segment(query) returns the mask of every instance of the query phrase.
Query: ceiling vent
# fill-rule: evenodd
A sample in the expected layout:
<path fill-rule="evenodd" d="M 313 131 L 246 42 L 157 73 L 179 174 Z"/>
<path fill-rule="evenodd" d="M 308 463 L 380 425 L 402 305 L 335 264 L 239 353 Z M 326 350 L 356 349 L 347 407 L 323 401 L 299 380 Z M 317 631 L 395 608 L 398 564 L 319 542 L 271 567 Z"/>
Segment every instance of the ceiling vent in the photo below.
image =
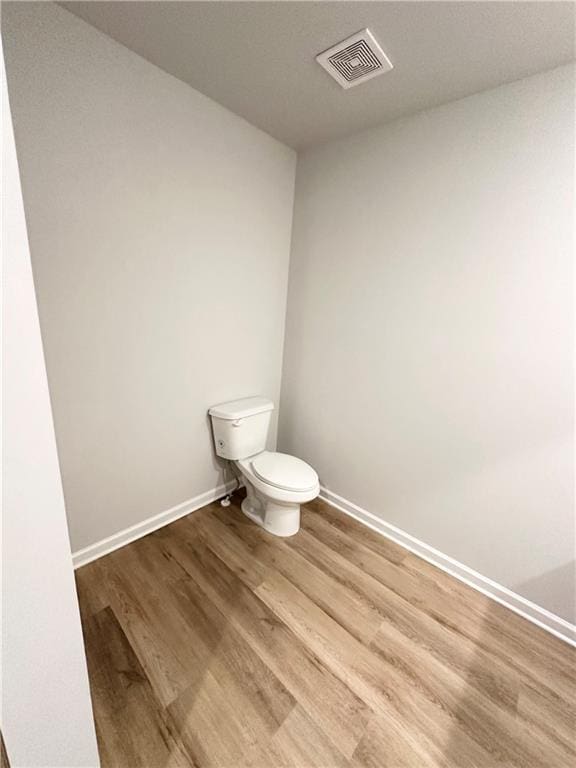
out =
<path fill-rule="evenodd" d="M 318 55 L 316 60 L 343 88 L 347 89 L 360 84 L 372 78 L 391 70 L 393 65 L 368 29 L 364 29 Z"/>

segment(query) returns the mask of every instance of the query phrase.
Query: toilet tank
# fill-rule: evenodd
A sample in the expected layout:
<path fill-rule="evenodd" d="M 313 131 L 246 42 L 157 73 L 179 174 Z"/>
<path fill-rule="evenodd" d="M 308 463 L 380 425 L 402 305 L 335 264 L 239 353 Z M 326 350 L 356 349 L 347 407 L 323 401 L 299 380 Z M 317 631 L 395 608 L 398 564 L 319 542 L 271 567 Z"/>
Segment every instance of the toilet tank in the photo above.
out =
<path fill-rule="evenodd" d="M 263 397 L 251 397 L 220 404 L 212 407 L 208 411 L 212 422 L 216 453 L 220 457 L 231 460 L 238 460 L 247 458 L 265 450 L 271 415 L 274 405 L 272 401 Z"/>

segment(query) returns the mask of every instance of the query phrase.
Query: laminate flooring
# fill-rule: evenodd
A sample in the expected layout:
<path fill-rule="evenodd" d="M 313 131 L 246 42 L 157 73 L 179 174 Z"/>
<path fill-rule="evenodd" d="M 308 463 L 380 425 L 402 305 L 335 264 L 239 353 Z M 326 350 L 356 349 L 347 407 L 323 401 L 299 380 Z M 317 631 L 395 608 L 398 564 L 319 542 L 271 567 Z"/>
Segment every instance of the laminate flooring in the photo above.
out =
<path fill-rule="evenodd" d="M 301 531 L 289 539 L 274 538 L 243 517 L 238 496 L 228 509 L 214 503 L 77 570 L 77 582 L 102 768 L 408 768 L 565 768 L 576 765 L 576 650 L 397 545 L 318 500 L 303 507 Z"/>

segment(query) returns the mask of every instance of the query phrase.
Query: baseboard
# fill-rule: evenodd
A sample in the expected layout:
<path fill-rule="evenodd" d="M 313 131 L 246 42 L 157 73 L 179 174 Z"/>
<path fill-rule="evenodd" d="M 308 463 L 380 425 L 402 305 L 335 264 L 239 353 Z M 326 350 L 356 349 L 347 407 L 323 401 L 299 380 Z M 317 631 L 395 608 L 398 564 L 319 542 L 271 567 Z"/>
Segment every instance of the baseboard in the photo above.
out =
<path fill-rule="evenodd" d="M 322 486 L 319 497 L 327 503 L 361 522 L 373 530 L 392 540 L 427 561 L 542 628 L 571 645 L 576 646 L 576 626 L 497 583 L 396 527 L 386 522 L 344 498 Z"/>
<path fill-rule="evenodd" d="M 72 553 L 73 568 L 78 568 L 103 556 L 166 525 L 208 504 L 221 498 L 236 487 L 237 482 L 233 480 L 181 503 L 169 509 L 121 531 L 94 544 Z"/>

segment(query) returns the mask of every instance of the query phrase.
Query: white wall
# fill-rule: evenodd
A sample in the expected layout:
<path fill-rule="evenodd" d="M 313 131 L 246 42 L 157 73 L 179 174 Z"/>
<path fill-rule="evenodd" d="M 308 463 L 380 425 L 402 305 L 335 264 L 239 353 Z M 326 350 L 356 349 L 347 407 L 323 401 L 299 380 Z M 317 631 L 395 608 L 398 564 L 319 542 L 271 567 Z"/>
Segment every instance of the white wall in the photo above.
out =
<path fill-rule="evenodd" d="M 21 191 L 5 81 L 4 60 L 1 50 L 2 70 L 2 348 L 3 390 L 2 479 L 2 658 L 1 727 L 12 768 L 99 766 L 80 622 L 74 582 L 64 504 L 32 276 Z"/>
<path fill-rule="evenodd" d="M 7 3 L 2 10 L 8 75 L 33 265 L 72 544 L 75 551 L 221 484 L 221 469 L 214 458 L 206 410 L 212 403 L 258 394 L 279 398 L 295 168 L 294 152 L 60 8 L 46 3 Z"/>
<path fill-rule="evenodd" d="M 574 620 L 573 393 L 573 322 L 572 279 L 574 192 L 574 69 L 564 67 L 438 108 L 375 130 L 312 150 L 299 157 L 282 396 L 279 447 L 312 462 L 326 487 L 489 577 L 569 620 Z"/>

